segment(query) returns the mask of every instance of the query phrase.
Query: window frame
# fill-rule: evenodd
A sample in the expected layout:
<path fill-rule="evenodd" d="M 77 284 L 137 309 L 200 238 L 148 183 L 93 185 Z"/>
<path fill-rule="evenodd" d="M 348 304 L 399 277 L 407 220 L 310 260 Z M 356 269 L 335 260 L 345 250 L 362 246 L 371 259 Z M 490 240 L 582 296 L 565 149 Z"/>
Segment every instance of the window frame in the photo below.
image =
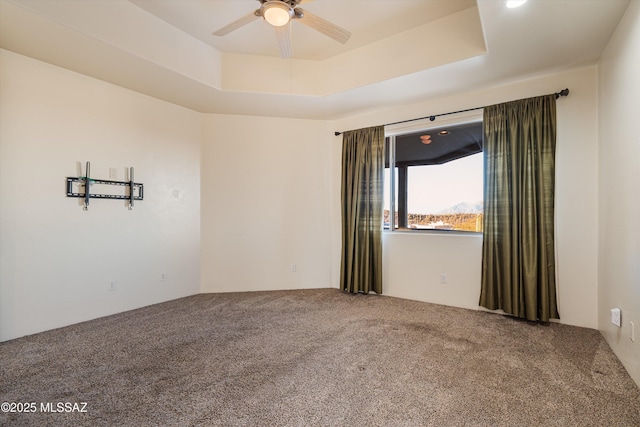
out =
<path fill-rule="evenodd" d="M 389 126 L 385 128 L 385 137 L 388 141 L 389 173 L 389 228 L 383 228 L 383 232 L 388 233 L 423 233 L 474 235 L 482 235 L 481 231 L 448 230 L 442 229 L 419 229 L 407 227 L 407 223 L 408 212 L 404 216 L 404 228 L 396 227 L 396 200 L 398 205 L 397 214 L 399 223 L 401 223 L 400 206 L 401 189 L 399 183 L 396 183 L 396 173 L 393 173 L 395 168 L 396 159 L 395 146 L 397 136 L 412 134 L 418 132 L 423 132 L 428 133 L 434 129 L 438 129 L 444 127 L 453 127 L 467 124 L 478 123 L 482 123 L 483 119 L 483 109 L 474 111 L 470 112 L 459 113 L 452 117 L 445 120 L 439 120 L 437 124 L 431 121 L 420 120 L 408 125 L 406 123 L 401 126 L 397 126 L 393 127 Z M 406 211 L 407 198 L 407 194 L 404 194 L 403 202 Z M 406 176 L 408 171 L 406 166 L 403 179 L 406 185 L 407 181 Z M 397 187 L 400 194 L 396 194 L 396 188 Z M 397 174 L 400 175 L 400 169 Z"/>

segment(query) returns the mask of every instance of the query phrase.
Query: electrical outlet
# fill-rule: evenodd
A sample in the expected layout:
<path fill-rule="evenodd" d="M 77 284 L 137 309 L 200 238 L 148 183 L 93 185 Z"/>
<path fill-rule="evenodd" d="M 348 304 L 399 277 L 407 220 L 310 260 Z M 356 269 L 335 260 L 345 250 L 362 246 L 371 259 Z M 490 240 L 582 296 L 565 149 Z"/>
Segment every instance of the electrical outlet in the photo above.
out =
<path fill-rule="evenodd" d="M 291 272 L 296 272 L 297 270 L 297 265 L 295 264 L 291 264 L 290 269 Z"/>
<path fill-rule="evenodd" d="M 161 281 L 165 281 L 166 279 L 166 274 L 167 273 L 164 272 L 160 273 L 160 279 Z"/>
<path fill-rule="evenodd" d="M 442 284 L 446 284 L 447 282 L 447 274 L 443 273 L 441 273 L 440 276 L 440 283 Z"/>
<path fill-rule="evenodd" d="M 614 308 L 612 309 L 611 310 L 611 323 L 619 327 L 621 327 L 621 310 L 618 308 Z"/>

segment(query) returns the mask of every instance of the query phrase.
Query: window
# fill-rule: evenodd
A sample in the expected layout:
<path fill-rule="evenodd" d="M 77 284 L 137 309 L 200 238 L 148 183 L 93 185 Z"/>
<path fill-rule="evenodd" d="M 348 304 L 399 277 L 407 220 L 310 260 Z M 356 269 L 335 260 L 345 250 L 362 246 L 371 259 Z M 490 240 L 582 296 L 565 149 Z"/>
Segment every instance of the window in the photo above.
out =
<path fill-rule="evenodd" d="M 438 230 L 449 230 L 475 232 L 482 232 L 483 208 L 483 166 L 482 143 L 482 122 L 475 122 L 466 124 L 421 131 L 387 137 L 385 146 L 386 154 L 384 223 L 385 229 Z"/>

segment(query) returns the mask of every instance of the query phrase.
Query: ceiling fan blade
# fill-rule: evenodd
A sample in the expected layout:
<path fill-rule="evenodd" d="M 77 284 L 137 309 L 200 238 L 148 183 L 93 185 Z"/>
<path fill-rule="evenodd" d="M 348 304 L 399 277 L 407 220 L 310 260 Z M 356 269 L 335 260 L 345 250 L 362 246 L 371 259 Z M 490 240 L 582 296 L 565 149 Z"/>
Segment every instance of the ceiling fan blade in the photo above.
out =
<path fill-rule="evenodd" d="M 351 34 L 350 32 L 320 17 L 300 8 L 295 8 L 296 13 L 295 16 L 301 23 L 310 27 L 343 44 L 347 42 Z"/>
<path fill-rule="evenodd" d="M 279 47 L 280 49 L 281 58 L 289 58 L 292 54 L 290 32 L 290 23 L 283 26 L 278 27 L 274 27 L 275 29 Z"/>
<path fill-rule="evenodd" d="M 248 24 L 261 15 L 259 13 L 260 9 L 257 10 L 238 19 L 228 24 L 212 33 L 214 35 L 219 36 L 223 36 L 243 26 Z"/>

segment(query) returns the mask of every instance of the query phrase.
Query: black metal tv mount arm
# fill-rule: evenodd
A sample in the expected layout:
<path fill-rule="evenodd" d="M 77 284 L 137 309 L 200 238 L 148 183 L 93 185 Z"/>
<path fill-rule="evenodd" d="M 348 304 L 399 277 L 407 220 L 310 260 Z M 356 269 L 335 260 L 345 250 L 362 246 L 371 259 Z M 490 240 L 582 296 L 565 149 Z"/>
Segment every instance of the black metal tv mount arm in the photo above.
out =
<path fill-rule="evenodd" d="M 133 209 L 135 200 L 143 200 L 144 194 L 144 189 L 143 184 L 134 182 L 134 167 L 129 167 L 129 181 L 121 181 L 94 179 L 90 178 L 90 161 L 86 162 L 85 176 L 75 177 L 66 177 L 66 187 L 67 197 L 83 198 L 83 210 L 88 210 L 89 204 L 91 198 L 116 199 L 129 201 L 128 207 L 130 211 Z M 128 194 L 115 194 L 91 193 L 90 188 L 92 184 L 110 185 L 123 186 L 128 188 Z M 78 191 L 74 191 L 74 184 L 78 187 Z M 84 187 L 84 192 L 79 191 L 80 187 Z"/>

